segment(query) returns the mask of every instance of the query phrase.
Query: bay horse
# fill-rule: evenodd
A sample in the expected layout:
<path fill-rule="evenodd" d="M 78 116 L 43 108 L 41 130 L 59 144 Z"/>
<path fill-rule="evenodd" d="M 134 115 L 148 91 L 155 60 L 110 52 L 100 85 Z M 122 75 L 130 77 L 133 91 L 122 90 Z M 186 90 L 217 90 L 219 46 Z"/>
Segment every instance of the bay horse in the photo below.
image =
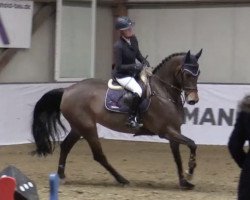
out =
<path fill-rule="evenodd" d="M 52 154 L 61 132 L 58 126 L 64 127 L 60 119 L 61 112 L 70 125 L 71 129 L 69 133 L 61 144 L 61 148 L 58 169 L 58 174 L 61 179 L 65 179 L 65 170 L 67 155 L 78 140 L 82 137 L 87 141 L 92 151 L 94 160 L 98 162 L 112 174 L 117 181 L 122 184 L 128 184 L 129 182 L 113 168 L 104 155 L 98 136 L 96 122 L 113 130 L 138 135 L 157 135 L 161 138 L 169 140 L 174 159 L 177 165 L 180 187 L 184 189 L 192 189 L 194 186 L 185 175 L 183 171 L 181 156 L 178 145 L 183 144 L 188 146 L 190 150 L 190 155 L 187 172 L 189 176 L 193 175 L 196 164 L 196 145 L 194 141 L 181 134 L 181 126 L 183 123 L 184 112 L 183 105 L 185 101 L 189 104 L 193 104 L 197 103 L 199 99 L 198 95 L 197 82 L 200 72 L 198 60 L 203 50 L 194 55 L 189 52 L 185 53 L 175 53 L 166 58 L 157 66 L 152 70 L 152 74 L 149 78 L 149 83 L 151 90 L 151 95 L 148 97 L 151 101 L 149 108 L 142 116 L 143 127 L 138 130 L 129 128 L 126 124 L 127 114 L 115 113 L 108 110 L 104 107 L 105 95 L 108 87 L 107 82 L 97 79 L 86 79 L 82 81 L 65 88 L 54 89 L 44 94 L 36 104 L 33 113 L 32 132 L 36 146 L 35 154 L 46 156 L 48 154 Z"/>

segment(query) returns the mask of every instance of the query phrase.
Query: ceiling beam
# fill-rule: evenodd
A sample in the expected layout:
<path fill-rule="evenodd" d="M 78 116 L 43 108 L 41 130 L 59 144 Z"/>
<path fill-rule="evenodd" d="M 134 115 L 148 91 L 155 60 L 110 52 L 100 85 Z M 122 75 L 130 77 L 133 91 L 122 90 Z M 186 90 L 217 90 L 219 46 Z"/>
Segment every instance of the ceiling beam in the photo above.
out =
<path fill-rule="evenodd" d="M 250 0 L 188 0 L 162 1 L 145 0 L 143 1 L 132 1 L 132 0 L 128 2 L 127 5 L 129 8 L 135 6 L 145 6 L 149 7 L 172 6 L 187 6 L 212 5 L 218 5 L 223 6 L 232 5 L 236 5 L 249 4 L 250 2 Z"/>
<path fill-rule="evenodd" d="M 231 3 L 235 4 L 250 3 L 250 0 L 154 0 L 128 0 L 127 3 L 128 5 L 135 4 L 171 4 L 188 3 L 192 3 L 190 4 L 196 3 L 200 4 L 207 3 L 221 3 L 219 4 L 226 3 Z M 117 0 L 111 1 L 113 0 L 98 0 L 98 3 L 101 4 L 116 4 L 116 2 Z M 32 0 L 35 2 L 45 3 L 52 2 L 56 3 L 56 0 Z M 64 2 L 91 2 L 91 0 L 64 0 Z"/>

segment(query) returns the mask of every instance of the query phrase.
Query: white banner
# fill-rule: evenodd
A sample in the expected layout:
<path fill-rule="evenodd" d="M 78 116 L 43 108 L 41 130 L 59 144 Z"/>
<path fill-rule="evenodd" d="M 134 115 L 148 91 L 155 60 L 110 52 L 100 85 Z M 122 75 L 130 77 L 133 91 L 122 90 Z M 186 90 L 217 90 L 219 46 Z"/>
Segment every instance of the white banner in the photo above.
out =
<path fill-rule="evenodd" d="M 237 113 L 237 106 L 239 102 L 245 95 L 250 93 L 250 85 L 229 85 L 199 84 L 199 95 L 200 99 L 199 103 L 193 106 L 185 105 L 186 115 L 185 114 L 186 123 L 182 127 L 183 134 L 195 140 L 199 144 L 218 144 L 223 145 L 227 144 L 229 136 L 232 131 Z"/>
<path fill-rule="evenodd" d="M 0 47 L 7 48 L 29 48 L 31 43 L 32 18 L 33 12 L 33 1 L 25 0 L 1 0 L 0 3 Z"/>
<path fill-rule="evenodd" d="M 0 145 L 28 143 L 32 142 L 31 131 L 31 127 L 32 115 L 34 107 L 36 103 L 41 97 L 45 93 L 50 90 L 55 88 L 64 87 L 68 86 L 70 84 L 2 84 L 0 87 L 0 92 L 1 96 L 0 101 Z"/>
<path fill-rule="evenodd" d="M 244 96 L 250 92 L 250 85 L 223 85 L 201 84 L 198 86 L 199 90 L 200 102 L 193 106 L 185 105 L 185 119 L 186 123 L 182 127 L 182 134 L 183 134 L 192 139 L 198 144 L 226 145 L 234 125 L 235 119 L 237 113 L 236 109 L 238 103 Z M 27 143 L 32 142 L 31 131 L 31 123 L 34 106 L 44 93 L 54 88 L 65 87 L 73 83 L 54 83 L 49 84 L 4 84 L 0 85 L 0 91 L 1 95 L 0 102 L 0 145 Z M 133 135 L 116 132 L 98 125 L 98 133 L 100 137 L 109 139 L 128 140 L 162 142 L 166 142 L 166 141 L 157 137 L 145 136 L 133 137 Z M 64 121 L 68 128 L 66 121 Z"/>

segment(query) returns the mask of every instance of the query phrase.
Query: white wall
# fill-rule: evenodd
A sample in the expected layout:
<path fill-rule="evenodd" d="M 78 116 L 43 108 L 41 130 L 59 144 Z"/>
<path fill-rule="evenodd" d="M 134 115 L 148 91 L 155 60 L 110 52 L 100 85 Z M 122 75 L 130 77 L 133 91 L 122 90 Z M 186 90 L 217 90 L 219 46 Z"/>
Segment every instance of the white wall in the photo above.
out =
<path fill-rule="evenodd" d="M 92 20 L 91 17 L 91 9 L 90 5 L 83 4 L 77 3 L 66 3 L 63 5 L 62 24 L 61 58 L 60 77 L 63 78 L 78 78 L 82 77 L 87 78 L 91 77 L 91 27 Z M 95 63 L 94 76 L 97 78 L 108 79 L 111 75 L 113 32 L 113 23 L 112 12 L 111 8 L 105 7 L 97 7 L 96 16 L 96 25 L 95 58 Z"/>
<path fill-rule="evenodd" d="M 91 16 L 91 7 L 88 5 L 72 2 L 74 3 L 64 3 L 62 9 L 62 15 L 61 46 L 61 59 L 60 74 L 60 78 L 78 78 L 83 77 L 87 78 L 91 77 L 91 25 L 92 21 Z"/>
<path fill-rule="evenodd" d="M 19 50 L 15 57 L 11 60 L 9 64 L 1 71 L 0 76 L 0 83 L 11 82 L 49 82 L 53 81 L 54 73 L 54 39 L 55 17 L 53 16 L 43 24 L 33 36 L 31 43 L 31 48 L 27 49 Z M 36 6 L 34 10 L 38 9 Z"/>
<path fill-rule="evenodd" d="M 18 52 L 6 67 L 0 72 L 0 83 L 17 82 L 54 82 L 54 61 L 55 29 L 55 16 L 52 16 L 44 23 L 32 37 L 31 48 L 26 50 L 19 50 Z M 62 40 L 62 61 L 61 70 L 62 76 L 71 77 L 77 76 L 88 77 L 90 76 L 90 55 L 91 21 L 91 8 L 84 6 L 76 6 L 74 2 L 73 8 L 68 5 L 64 6 L 63 29 Z M 96 52 L 96 60 L 95 77 L 106 79 L 110 78 L 112 59 L 113 33 L 113 21 L 111 8 L 105 7 L 98 7 L 97 12 L 97 17 Z M 35 4 L 34 13 L 39 7 L 39 5 Z"/>
<path fill-rule="evenodd" d="M 108 80 L 111 76 L 112 57 L 113 55 L 113 24 L 112 9 L 103 7 L 105 8 L 98 7 L 97 11 L 97 15 L 96 36 L 96 50 L 95 67 L 96 65 L 95 72 L 95 77 Z"/>
<path fill-rule="evenodd" d="M 224 7 L 220 6 L 179 8 L 181 7 L 143 8 L 137 8 L 129 9 L 129 14 L 136 22 L 135 29 L 143 55 L 149 55 L 149 60 L 152 65 L 156 65 L 164 58 L 170 54 L 175 52 L 186 51 L 190 48 L 194 54 L 202 48 L 204 49 L 200 62 L 201 71 L 200 82 L 248 83 L 250 82 L 250 53 L 249 49 L 250 39 L 250 27 L 248 21 L 250 17 L 250 6 L 245 5 L 244 7 Z M 20 50 L 11 62 L 4 68 L 0 74 L 0 83 L 9 82 L 50 82 L 54 81 L 54 48 L 55 16 L 53 16 L 42 25 L 32 39 L 31 49 L 27 50 Z M 113 39 L 112 32 L 113 25 L 112 12 L 111 8 L 105 7 L 98 7 L 97 11 L 96 44 L 96 58 L 95 77 L 106 79 L 110 77 L 112 58 L 112 53 Z M 63 48 L 65 57 L 64 58 L 63 73 L 72 75 L 80 73 L 74 67 L 83 70 L 83 74 L 89 74 L 90 70 L 89 55 L 90 51 L 89 47 L 84 43 L 78 44 L 68 42 Z M 66 13 L 69 20 L 64 21 L 67 32 L 64 32 L 67 39 L 67 34 L 74 32 L 76 38 L 84 39 L 85 42 L 90 41 L 89 26 L 84 26 L 84 23 L 90 20 L 89 12 L 81 13 L 81 10 L 75 13 L 71 10 Z M 77 21 L 72 22 L 70 16 L 74 16 L 78 13 L 80 17 Z M 67 54 L 69 49 L 75 57 L 71 57 Z"/>
<path fill-rule="evenodd" d="M 250 17 L 250 7 L 195 7 L 181 8 L 171 7 L 173 8 L 151 9 L 130 9 L 129 14 L 136 23 L 135 30 L 138 37 L 142 51 L 144 55 L 149 54 L 149 60 L 153 66 L 161 62 L 162 59 L 175 52 L 181 52 L 190 50 L 194 53 L 198 52 L 202 47 L 204 51 L 200 61 L 201 72 L 200 82 L 212 82 L 235 83 L 250 83 L 250 53 L 249 49 L 250 39 L 250 27 L 248 21 Z"/>

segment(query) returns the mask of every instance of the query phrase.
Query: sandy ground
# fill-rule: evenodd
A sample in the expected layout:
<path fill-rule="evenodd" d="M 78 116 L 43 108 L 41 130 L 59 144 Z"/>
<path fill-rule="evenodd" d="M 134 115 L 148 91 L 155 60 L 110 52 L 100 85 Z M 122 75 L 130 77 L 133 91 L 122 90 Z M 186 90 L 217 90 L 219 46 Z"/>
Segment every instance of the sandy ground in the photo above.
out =
<path fill-rule="evenodd" d="M 69 156 L 66 169 L 67 183 L 59 186 L 59 200 L 118 200 L 143 200 L 147 199 L 152 200 L 162 199 L 173 200 L 235 200 L 237 184 L 240 171 L 229 155 L 226 146 L 199 146 L 197 153 L 197 166 L 194 179 L 191 182 L 197 186 L 191 191 L 183 191 L 178 188 L 178 179 L 175 164 L 168 144 L 157 143 L 135 142 L 106 140 L 102 140 L 103 149 L 111 164 L 125 177 L 130 181 L 130 185 L 125 187 L 117 184 L 113 178 L 108 172 L 92 159 L 92 155 L 85 141 L 81 140 L 75 146 Z M 32 144 L 22 145 L 0 146 L 0 171 L 11 164 L 18 168 L 37 184 L 39 196 L 41 200 L 45 200 L 49 199 L 49 189 L 48 178 L 49 174 L 56 171 L 59 154 L 59 146 L 56 150 L 53 155 L 45 158 L 40 158 L 29 155 L 29 152 L 35 148 Z M 184 146 L 180 146 L 183 158 L 184 168 L 187 169 L 187 159 L 190 151 Z"/>

